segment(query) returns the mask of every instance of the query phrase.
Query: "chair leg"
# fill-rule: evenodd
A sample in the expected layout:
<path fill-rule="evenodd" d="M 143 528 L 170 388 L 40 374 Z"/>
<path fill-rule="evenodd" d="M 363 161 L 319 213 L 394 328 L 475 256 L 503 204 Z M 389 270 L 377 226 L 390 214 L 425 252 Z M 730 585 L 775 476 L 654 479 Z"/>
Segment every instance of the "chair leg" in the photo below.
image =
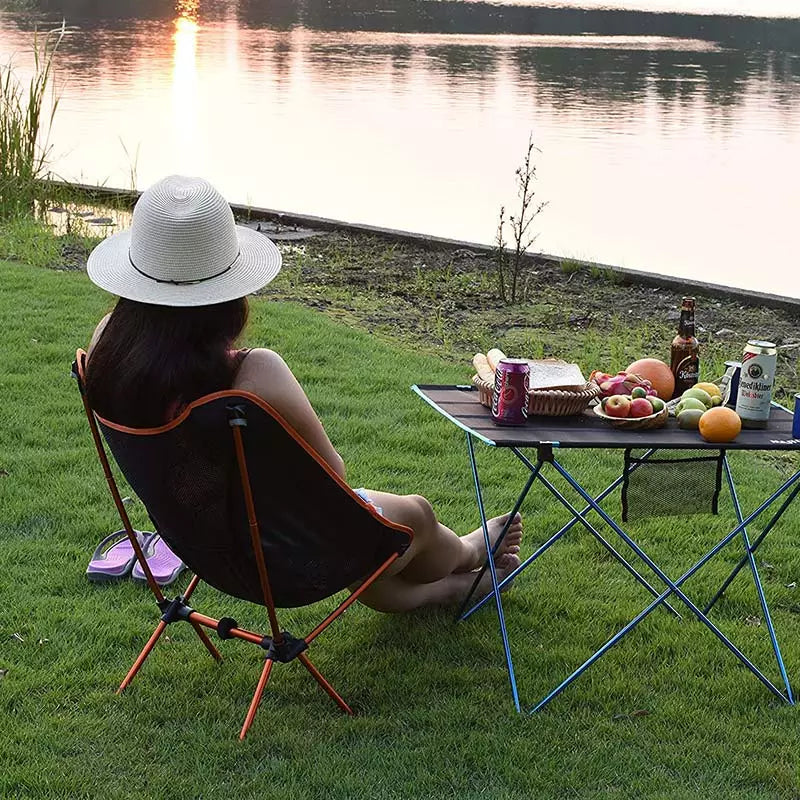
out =
<path fill-rule="evenodd" d="M 355 714 L 343 699 L 315 667 L 305 653 L 300 653 L 297 658 L 326 692 L 346 714 L 351 715 Z"/>
<path fill-rule="evenodd" d="M 210 639 L 200 624 L 196 623 L 191 623 L 201 641 L 214 659 L 219 662 L 223 660 L 222 656 Z"/>
<path fill-rule="evenodd" d="M 143 664 L 167 626 L 164 621 L 160 621 L 154 631 L 150 638 L 119 687 L 116 694 L 123 692 L 131 682 Z"/>
<path fill-rule="evenodd" d="M 268 681 L 273 664 L 272 659 L 267 658 L 258 683 L 253 697 L 245 720 L 239 736 L 240 741 L 244 739 L 252 723 L 261 700 L 262 695 Z"/>

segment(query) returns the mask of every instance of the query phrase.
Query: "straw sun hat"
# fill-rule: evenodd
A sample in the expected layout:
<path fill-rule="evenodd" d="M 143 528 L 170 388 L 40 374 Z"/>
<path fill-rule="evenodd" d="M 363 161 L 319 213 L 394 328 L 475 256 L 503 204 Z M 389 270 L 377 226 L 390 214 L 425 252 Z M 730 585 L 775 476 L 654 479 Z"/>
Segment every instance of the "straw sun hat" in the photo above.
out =
<path fill-rule="evenodd" d="M 87 271 L 90 279 L 101 288 L 125 298 L 145 303 L 170 306 L 198 306 L 215 304 L 245 296 L 268 284 L 280 271 L 281 255 L 274 243 L 261 233 L 235 224 L 233 213 L 224 198 L 204 179 L 174 175 L 163 179 L 143 192 L 134 209 L 131 228 L 109 237 L 94 249 L 88 258 Z"/>

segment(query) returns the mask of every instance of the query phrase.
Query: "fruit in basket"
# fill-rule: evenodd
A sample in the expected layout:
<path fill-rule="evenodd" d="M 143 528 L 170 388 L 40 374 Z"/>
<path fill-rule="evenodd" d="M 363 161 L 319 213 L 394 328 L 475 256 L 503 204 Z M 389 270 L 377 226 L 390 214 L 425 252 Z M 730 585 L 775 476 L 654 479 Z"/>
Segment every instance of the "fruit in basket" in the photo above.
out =
<path fill-rule="evenodd" d="M 629 374 L 634 374 L 647 381 L 662 400 L 669 400 L 672 396 L 675 386 L 675 379 L 669 366 L 660 360 L 653 358 L 646 358 L 635 361 L 624 371 Z"/>
<path fill-rule="evenodd" d="M 738 435 L 741 430 L 741 419 L 733 409 L 719 406 L 708 410 L 701 417 L 699 423 L 699 430 L 701 435 L 706 441 L 714 443 L 723 443 L 733 441 Z"/>
<path fill-rule="evenodd" d="M 665 406 L 665 402 L 656 396 L 648 396 L 648 400 L 651 406 L 653 413 L 657 413 L 663 410 Z"/>
<path fill-rule="evenodd" d="M 700 400 L 706 408 L 711 408 L 713 404 L 711 395 L 703 389 L 695 386 L 684 391 L 681 397 L 682 401 L 688 398 L 694 398 Z"/>
<path fill-rule="evenodd" d="M 637 418 L 649 416 L 653 414 L 653 408 L 646 396 L 644 397 L 636 397 L 631 400 L 630 405 L 629 416 Z"/>
<path fill-rule="evenodd" d="M 643 386 L 635 386 L 631 391 L 631 395 L 632 399 L 643 398 L 647 398 L 647 389 Z"/>
<path fill-rule="evenodd" d="M 677 416 L 678 426 L 682 429 L 687 429 L 696 430 L 702 417 L 706 412 L 702 410 L 694 408 L 682 410 Z"/>
<path fill-rule="evenodd" d="M 597 384 L 601 391 L 601 397 L 610 397 L 616 395 L 621 395 L 630 396 L 634 388 L 639 387 L 643 388 L 646 394 L 652 390 L 649 382 L 643 380 L 637 376 L 622 372 L 614 376 L 609 376 L 605 373 L 593 371 L 589 379 Z"/>
<path fill-rule="evenodd" d="M 683 411 L 692 409 L 701 411 L 702 413 L 709 409 L 703 402 L 703 401 L 694 397 L 685 397 L 680 400 L 675 408 L 675 413 L 676 417 Z"/>
<path fill-rule="evenodd" d="M 607 399 L 602 407 L 605 413 L 610 417 L 625 418 L 629 416 L 632 402 L 627 396 L 621 395 L 612 395 Z"/>

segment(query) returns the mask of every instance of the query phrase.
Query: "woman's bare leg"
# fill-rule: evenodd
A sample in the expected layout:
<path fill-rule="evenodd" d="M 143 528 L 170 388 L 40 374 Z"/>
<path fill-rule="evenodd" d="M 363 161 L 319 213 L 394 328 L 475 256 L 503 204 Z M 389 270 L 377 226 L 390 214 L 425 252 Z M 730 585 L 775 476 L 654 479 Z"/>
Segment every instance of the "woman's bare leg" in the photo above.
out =
<path fill-rule="evenodd" d="M 400 574 L 388 577 L 383 576 L 372 584 L 359 598 L 360 602 L 378 611 L 389 613 L 405 612 L 427 605 L 454 605 L 462 601 L 471 587 L 476 575 L 471 572 L 466 573 L 455 573 L 434 582 L 422 583 L 409 582 Z M 498 580 L 502 580 L 521 563 L 517 555 L 505 555 L 502 567 L 499 564 L 496 570 Z M 491 589 L 491 578 L 487 570 L 482 578 L 476 591 L 476 596 L 481 597 Z"/>
<path fill-rule="evenodd" d="M 382 508 L 384 515 L 393 521 L 410 527 L 414 532 L 414 538 L 408 550 L 385 572 L 385 577 L 400 575 L 407 583 L 418 584 L 433 583 L 454 574 L 470 572 L 483 564 L 487 555 L 482 527 L 464 536 L 459 536 L 438 521 L 429 502 L 423 497 L 416 495 L 398 495 L 367 489 L 368 495 L 376 505 Z M 518 554 L 522 535 L 522 523 L 518 514 L 511 524 L 494 558 L 498 565 L 504 564 L 510 556 Z M 488 521 L 490 543 L 494 546 L 509 516 L 504 515 Z"/>

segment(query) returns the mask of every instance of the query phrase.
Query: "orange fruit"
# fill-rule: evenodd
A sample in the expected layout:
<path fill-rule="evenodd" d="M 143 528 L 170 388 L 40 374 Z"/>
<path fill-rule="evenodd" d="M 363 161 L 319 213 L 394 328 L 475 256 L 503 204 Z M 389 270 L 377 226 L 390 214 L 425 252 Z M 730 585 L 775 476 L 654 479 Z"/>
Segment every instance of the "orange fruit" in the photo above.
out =
<path fill-rule="evenodd" d="M 716 443 L 721 443 L 733 441 L 742 429 L 741 419 L 733 409 L 721 406 L 712 408 L 701 415 L 699 423 L 699 432 L 706 441 Z"/>

